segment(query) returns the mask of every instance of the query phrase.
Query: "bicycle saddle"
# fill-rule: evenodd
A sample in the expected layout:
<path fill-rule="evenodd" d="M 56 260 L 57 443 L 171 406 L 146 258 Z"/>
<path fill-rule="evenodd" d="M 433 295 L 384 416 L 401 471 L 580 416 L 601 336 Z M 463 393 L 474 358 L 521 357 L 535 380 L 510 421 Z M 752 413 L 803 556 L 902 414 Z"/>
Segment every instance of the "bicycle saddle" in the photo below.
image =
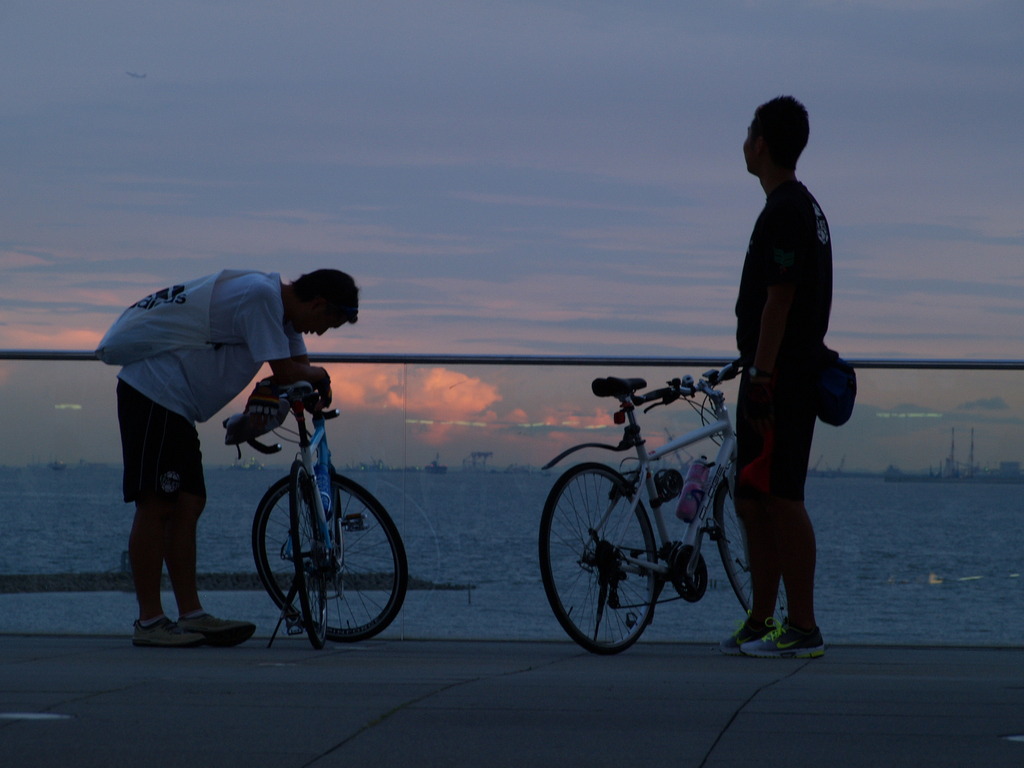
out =
<path fill-rule="evenodd" d="M 630 378 L 626 379 L 615 377 L 607 377 L 593 380 L 592 385 L 592 390 L 594 395 L 600 397 L 609 397 L 611 396 L 620 397 L 624 395 L 631 394 L 647 386 L 646 380 L 642 378 Z"/>

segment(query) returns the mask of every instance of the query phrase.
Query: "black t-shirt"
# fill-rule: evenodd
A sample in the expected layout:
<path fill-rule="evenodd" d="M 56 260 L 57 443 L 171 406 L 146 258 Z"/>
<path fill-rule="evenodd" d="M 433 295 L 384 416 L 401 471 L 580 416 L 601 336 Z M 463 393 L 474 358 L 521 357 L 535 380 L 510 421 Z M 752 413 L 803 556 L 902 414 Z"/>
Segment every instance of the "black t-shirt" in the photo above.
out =
<path fill-rule="evenodd" d="M 822 351 L 828 326 L 832 295 L 832 259 L 830 231 L 825 217 L 819 205 L 803 184 L 793 181 L 784 183 L 771 192 L 754 228 L 744 263 L 736 306 L 738 350 L 747 363 L 752 363 L 760 333 L 761 317 L 769 285 L 795 283 L 797 288 L 778 358 L 783 364 L 798 365 L 811 362 Z"/>

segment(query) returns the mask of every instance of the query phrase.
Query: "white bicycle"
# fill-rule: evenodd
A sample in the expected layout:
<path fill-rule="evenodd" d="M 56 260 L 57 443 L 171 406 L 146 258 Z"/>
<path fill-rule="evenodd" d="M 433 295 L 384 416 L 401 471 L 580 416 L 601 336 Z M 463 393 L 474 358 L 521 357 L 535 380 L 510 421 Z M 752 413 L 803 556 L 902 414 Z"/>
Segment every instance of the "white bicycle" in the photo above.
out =
<path fill-rule="evenodd" d="M 737 362 L 706 372 L 696 381 L 690 376 L 668 382 L 668 386 L 639 395 L 648 383 L 641 378 L 602 378 L 593 380 L 592 390 L 597 397 L 615 397 L 621 403 L 614 420 L 626 426 L 620 444 L 586 443 L 569 448 L 543 467 L 547 470 L 575 451 L 588 448 L 635 452 L 616 469 L 594 461 L 573 466 L 558 478 L 549 494 L 542 514 L 539 541 L 539 559 L 545 592 L 557 620 L 572 639 L 591 652 L 608 655 L 630 648 L 653 620 L 656 604 L 670 600 L 700 601 L 708 586 L 708 569 L 701 550 L 705 537 L 715 542 L 729 582 L 744 610 L 751 608 L 751 590 L 745 530 L 733 503 L 736 439 L 722 393 L 715 386 L 738 375 Z M 684 479 L 676 469 L 657 469 L 659 460 L 708 438 L 718 444 L 717 454 L 709 467 L 702 498 L 680 541 L 671 540 L 662 510 L 681 494 Z M 703 425 L 652 450 L 647 450 L 635 409 L 667 405 L 683 397 L 701 414 Z M 673 588 L 664 597 L 666 584 Z"/>

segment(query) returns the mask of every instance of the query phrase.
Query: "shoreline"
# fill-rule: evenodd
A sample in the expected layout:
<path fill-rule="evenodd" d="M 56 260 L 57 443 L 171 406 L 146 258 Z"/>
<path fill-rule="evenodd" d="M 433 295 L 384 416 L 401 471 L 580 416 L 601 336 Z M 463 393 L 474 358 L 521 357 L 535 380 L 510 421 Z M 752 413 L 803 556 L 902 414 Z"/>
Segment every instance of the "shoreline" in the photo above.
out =
<path fill-rule="evenodd" d="M 0 594 L 71 592 L 135 592 L 130 572 L 94 572 L 90 573 L 13 574 L 0 575 Z M 199 589 L 207 591 L 264 591 L 263 585 L 255 571 L 230 573 L 197 573 L 197 582 Z M 464 591 L 474 589 L 476 585 L 434 583 L 410 576 L 408 590 Z M 165 573 L 162 578 L 162 589 L 171 589 L 168 578 Z"/>

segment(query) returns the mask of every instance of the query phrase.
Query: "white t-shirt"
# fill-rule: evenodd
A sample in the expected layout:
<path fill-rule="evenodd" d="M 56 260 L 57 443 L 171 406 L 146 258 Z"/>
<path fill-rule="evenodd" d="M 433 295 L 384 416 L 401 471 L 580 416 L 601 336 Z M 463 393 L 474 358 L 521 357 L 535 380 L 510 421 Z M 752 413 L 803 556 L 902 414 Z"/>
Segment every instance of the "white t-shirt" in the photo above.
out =
<path fill-rule="evenodd" d="M 205 422 L 223 408 L 251 382 L 266 361 L 305 355 L 306 349 L 301 335 L 285 322 L 279 274 L 254 273 L 217 283 L 212 294 L 210 309 L 210 334 L 214 347 L 166 352 L 124 366 L 118 377 L 160 405 L 195 422 Z"/>

